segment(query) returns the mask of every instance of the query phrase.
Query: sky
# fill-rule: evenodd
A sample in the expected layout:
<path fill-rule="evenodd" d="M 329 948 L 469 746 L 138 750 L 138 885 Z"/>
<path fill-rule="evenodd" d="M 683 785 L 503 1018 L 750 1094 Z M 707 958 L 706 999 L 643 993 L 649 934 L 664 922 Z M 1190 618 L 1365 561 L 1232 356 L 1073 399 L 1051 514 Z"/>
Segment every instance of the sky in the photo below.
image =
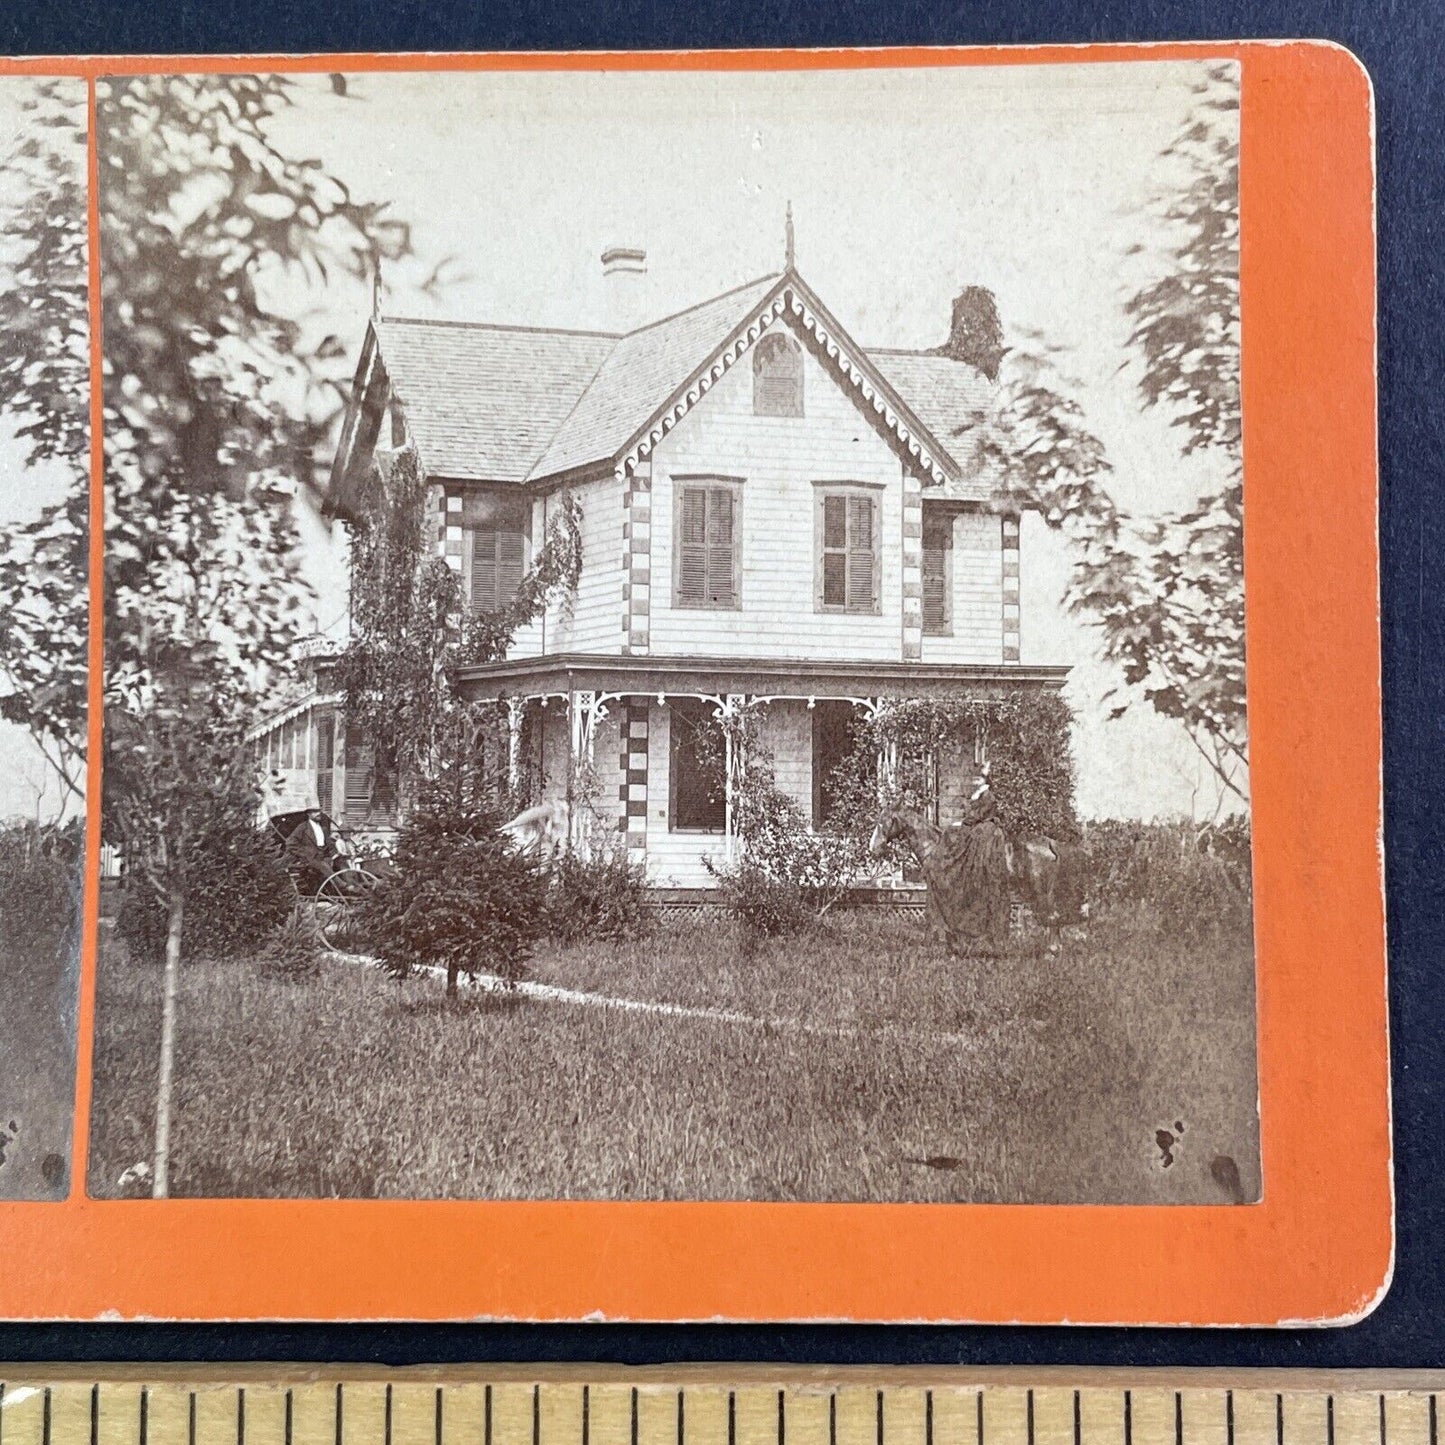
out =
<path fill-rule="evenodd" d="M 994 291 L 1007 332 L 1038 331 L 1062 349 L 1090 423 L 1106 443 L 1117 470 L 1116 502 L 1138 515 L 1184 507 L 1211 480 L 1208 461 L 1186 464 L 1164 419 L 1144 415 L 1131 377 L 1120 372 L 1128 331 L 1121 300 L 1145 273 L 1127 248 L 1154 240 L 1147 203 L 1171 175 L 1159 157 L 1184 118 L 1198 67 L 1188 61 L 750 73 L 551 72 L 349 76 L 342 96 L 325 76 L 299 78 L 293 107 L 273 124 L 272 137 L 285 153 L 319 157 L 361 200 L 384 200 L 413 227 L 414 255 L 383 274 L 384 312 L 590 329 L 613 323 L 598 257 L 607 244 L 644 246 L 649 258 L 640 320 L 664 315 L 782 266 L 785 205 L 793 206 L 798 270 L 864 346 L 933 347 L 946 337 L 952 298 L 967 284 Z M 1026 521 L 1023 552 L 1025 660 L 1071 663 L 1080 806 L 1085 815 L 1211 815 L 1216 794 L 1183 731 L 1140 706 L 1106 724 L 1102 696 L 1115 681 L 1096 660 L 1096 640 L 1056 606 L 1068 564 L 1060 540 Z M 368 287 L 334 276 L 325 287 L 276 289 L 276 305 L 341 338 L 354 359 L 372 306 Z M 320 626 L 345 610 L 344 543 L 309 512 L 302 522 Z M 0 512 L 43 491 L 42 479 L 18 476 L 0 436 Z M 7 781 L 18 752 L 0 735 L 0 815 L 15 809 Z M 439 265 L 448 282 L 431 296 L 418 286 Z"/>

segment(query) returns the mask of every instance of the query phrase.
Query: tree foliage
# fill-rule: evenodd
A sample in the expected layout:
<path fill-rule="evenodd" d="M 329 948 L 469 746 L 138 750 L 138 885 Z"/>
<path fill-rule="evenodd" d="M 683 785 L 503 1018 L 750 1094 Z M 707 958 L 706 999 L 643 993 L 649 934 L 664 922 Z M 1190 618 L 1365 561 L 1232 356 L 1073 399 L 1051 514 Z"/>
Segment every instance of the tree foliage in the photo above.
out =
<path fill-rule="evenodd" d="M 1191 117 L 1161 159 L 1170 178 L 1152 212 L 1161 241 L 1148 251 L 1132 246 L 1158 273 L 1126 302 L 1139 394 L 1183 433 L 1182 454 L 1209 454 L 1221 480 L 1184 511 L 1137 519 L 1124 515 L 1113 502 L 1113 465 L 1078 403 L 1054 351 L 1035 335 L 1022 336 L 1005 358 L 992 409 L 975 420 L 980 453 L 996 477 L 999 505 L 1034 511 L 1069 538 L 1075 556 L 1064 600 L 1072 612 L 1097 625 L 1104 659 L 1117 665 L 1125 687 L 1165 716 L 1179 721 L 1224 788 L 1242 797 L 1246 794 L 1248 762 L 1245 692 L 1242 465 L 1240 452 L 1237 90 L 1232 67 L 1212 67 L 1196 89 Z"/>
<path fill-rule="evenodd" d="M 62 497 L 33 520 L 8 526 L 0 545 L 0 717 L 26 728 L 68 793 L 79 797 L 83 786 L 87 708 L 89 359 L 85 100 L 82 87 L 75 81 L 39 80 L 22 103 L 16 138 L 3 157 L 9 201 L 0 211 L 0 330 L 6 342 L 0 354 L 0 409 L 31 464 L 54 468 L 63 488 Z"/>
<path fill-rule="evenodd" d="M 448 996 L 457 995 L 460 976 L 490 972 L 510 985 L 521 979 L 544 926 L 546 879 L 534 859 L 512 849 L 496 829 L 505 819 L 493 797 L 468 785 L 462 772 L 423 787 L 419 804 L 399 834 L 393 867 L 365 900 L 365 929 L 380 961 L 394 976 L 405 977 L 422 967 L 444 971 Z"/>
<path fill-rule="evenodd" d="M 511 601 L 501 609 L 466 615 L 458 574 L 433 551 L 426 523 L 429 485 L 414 447 L 408 446 L 378 460 L 358 521 L 352 524 L 351 593 L 351 641 L 335 667 L 338 685 L 345 692 L 347 716 L 406 779 L 434 777 L 471 735 L 463 704 L 451 686 L 451 670 L 464 663 L 493 661 L 506 656 L 517 631 L 537 618 L 555 598 L 574 596 L 583 563 L 579 507 L 570 493 L 564 493 L 549 519 L 547 532 Z"/>

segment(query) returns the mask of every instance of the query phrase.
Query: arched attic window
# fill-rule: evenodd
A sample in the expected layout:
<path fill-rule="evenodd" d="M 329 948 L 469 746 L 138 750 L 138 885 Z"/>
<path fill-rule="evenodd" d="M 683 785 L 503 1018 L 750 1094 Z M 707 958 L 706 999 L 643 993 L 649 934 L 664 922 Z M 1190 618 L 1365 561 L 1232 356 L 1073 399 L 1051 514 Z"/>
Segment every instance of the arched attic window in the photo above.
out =
<path fill-rule="evenodd" d="M 754 414 L 765 416 L 798 417 L 803 416 L 803 357 L 798 344 L 790 337 L 779 332 L 772 332 L 764 336 L 757 344 L 753 352 Z"/>

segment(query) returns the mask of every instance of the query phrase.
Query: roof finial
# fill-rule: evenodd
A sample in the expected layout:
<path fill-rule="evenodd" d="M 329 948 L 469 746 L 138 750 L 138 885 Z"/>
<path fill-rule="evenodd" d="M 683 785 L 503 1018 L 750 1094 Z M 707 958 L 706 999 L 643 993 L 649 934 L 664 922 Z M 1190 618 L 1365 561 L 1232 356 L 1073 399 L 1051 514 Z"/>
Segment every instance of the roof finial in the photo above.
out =
<path fill-rule="evenodd" d="M 786 202 L 785 223 L 785 269 L 792 271 L 795 266 L 795 243 L 794 228 L 791 201 Z"/>
<path fill-rule="evenodd" d="M 375 257 L 374 264 L 372 294 L 372 316 L 374 320 L 380 319 L 381 310 L 382 290 L 381 258 L 379 254 Z"/>

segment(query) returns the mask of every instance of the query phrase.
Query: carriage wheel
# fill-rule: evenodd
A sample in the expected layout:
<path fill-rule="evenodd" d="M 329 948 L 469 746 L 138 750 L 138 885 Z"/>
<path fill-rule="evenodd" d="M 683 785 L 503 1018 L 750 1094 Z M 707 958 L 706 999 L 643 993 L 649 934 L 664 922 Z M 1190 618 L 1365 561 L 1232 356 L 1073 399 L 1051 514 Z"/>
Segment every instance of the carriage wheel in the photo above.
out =
<path fill-rule="evenodd" d="M 361 905 L 377 884 L 376 876 L 364 868 L 353 865 L 329 875 L 317 889 L 313 904 L 314 916 L 318 934 L 329 949 L 341 953 L 360 952 L 364 942 L 361 920 Z"/>

